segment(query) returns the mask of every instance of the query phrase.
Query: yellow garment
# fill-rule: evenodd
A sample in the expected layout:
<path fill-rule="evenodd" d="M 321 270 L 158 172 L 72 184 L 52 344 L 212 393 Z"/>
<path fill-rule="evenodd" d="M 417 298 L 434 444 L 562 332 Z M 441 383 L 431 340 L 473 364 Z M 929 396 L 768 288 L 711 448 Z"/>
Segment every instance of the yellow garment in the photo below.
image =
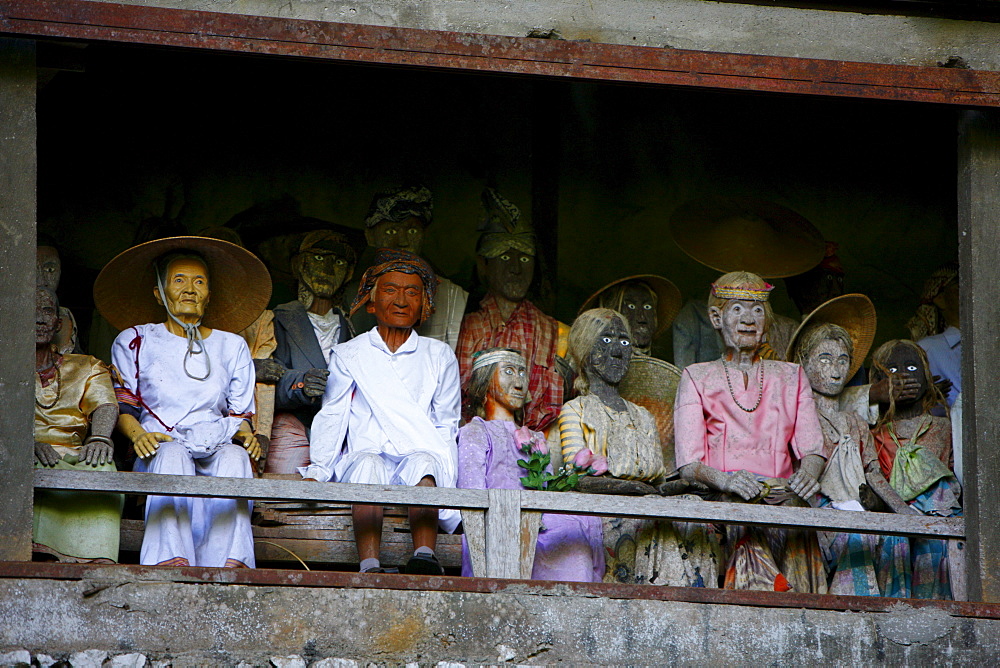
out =
<path fill-rule="evenodd" d="M 108 368 L 99 359 L 86 355 L 66 354 L 60 361 L 57 374 L 47 387 L 42 388 L 39 376 L 35 375 L 35 407 L 34 440 L 52 445 L 62 458 L 54 468 L 64 470 L 116 471 L 115 465 L 91 466 L 78 463 L 78 457 L 89 428 L 89 416 L 98 406 L 117 403 Z M 111 493 L 52 490 L 37 490 L 35 494 L 33 525 L 33 540 L 64 555 L 87 559 L 118 559 L 120 518 L 124 495 Z M 35 468 L 44 468 L 36 461 Z"/>
<path fill-rule="evenodd" d="M 559 420 L 563 462 L 570 462 L 581 449 L 586 448 L 596 455 L 605 456 L 608 461 L 610 475 L 614 478 L 648 481 L 661 477 L 666 473 L 655 420 L 647 409 L 625 400 L 626 410 L 621 412 L 612 411 L 595 395 L 584 395 L 564 404 Z"/>
<path fill-rule="evenodd" d="M 117 403 L 108 368 L 99 359 L 86 355 L 67 354 L 63 356 L 57 375 L 47 387 L 42 388 L 40 377 L 35 373 L 35 390 L 36 402 L 34 426 L 34 441 L 63 446 L 77 453 L 87 435 L 90 414 L 100 405 Z"/>

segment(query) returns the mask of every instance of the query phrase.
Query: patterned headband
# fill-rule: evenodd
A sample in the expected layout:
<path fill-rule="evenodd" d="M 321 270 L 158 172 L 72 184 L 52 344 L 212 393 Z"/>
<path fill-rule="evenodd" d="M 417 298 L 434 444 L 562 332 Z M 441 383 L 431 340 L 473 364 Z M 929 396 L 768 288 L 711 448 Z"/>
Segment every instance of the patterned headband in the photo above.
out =
<path fill-rule="evenodd" d="M 750 288 L 737 286 L 722 286 L 712 283 L 712 295 L 718 298 L 728 300 L 738 300 L 757 301 L 764 302 L 768 301 L 769 295 L 774 286 L 766 283 L 763 289 Z"/>
<path fill-rule="evenodd" d="M 507 362 L 511 364 L 526 365 L 525 359 L 521 354 L 507 350 L 500 349 L 500 350 L 485 351 L 476 354 L 473 358 L 473 362 L 472 371 L 495 364 Z"/>

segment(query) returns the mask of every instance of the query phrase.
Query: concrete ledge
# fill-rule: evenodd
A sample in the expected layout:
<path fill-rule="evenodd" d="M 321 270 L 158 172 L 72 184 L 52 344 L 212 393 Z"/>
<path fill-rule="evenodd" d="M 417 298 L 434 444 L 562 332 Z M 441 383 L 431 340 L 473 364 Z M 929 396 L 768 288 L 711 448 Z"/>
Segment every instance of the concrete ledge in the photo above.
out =
<path fill-rule="evenodd" d="M 152 660 L 170 660 L 175 667 L 203 663 L 234 665 L 242 661 L 266 665 L 271 656 L 298 654 L 310 661 L 331 657 L 388 663 L 453 661 L 468 664 L 524 663 L 623 664 L 878 663 L 924 665 L 937 663 L 986 664 L 1000 654 L 1000 606 L 744 592 L 728 603 L 710 599 L 737 592 L 407 576 L 363 576 L 358 574 L 119 567 L 75 567 L 5 563 L 0 578 L 0 653 L 21 649 L 56 656 L 93 648 L 114 653 L 141 652 Z M 17 577 L 17 570 L 35 577 Z"/>

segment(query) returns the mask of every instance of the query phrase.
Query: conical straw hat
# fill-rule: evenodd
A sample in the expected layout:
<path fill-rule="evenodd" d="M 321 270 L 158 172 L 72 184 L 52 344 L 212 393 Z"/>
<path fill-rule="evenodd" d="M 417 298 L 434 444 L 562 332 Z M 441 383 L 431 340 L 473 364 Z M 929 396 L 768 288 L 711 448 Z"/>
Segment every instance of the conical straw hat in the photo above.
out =
<path fill-rule="evenodd" d="M 813 268 L 823 260 L 826 245 L 822 234 L 806 219 L 793 211 L 771 202 L 747 197 L 710 197 L 687 202 L 675 211 L 670 222 L 671 233 L 678 246 L 697 262 L 722 272 L 747 271 L 765 278 L 781 278 L 800 274 Z"/>
<path fill-rule="evenodd" d="M 156 286 L 154 262 L 158 257 L 173 251 L 194 251 L 204 257 L 208 265 L 210 297 L 203 323 L 205 327 L 238 333 L 254 322 L 267 306 L 271 293 L 271 281 L 267 269 L 259 259 L 247 250 L 226 241 L 198 236 L 181 236 L 154 240 L 129 248 L 111 260 L 102 270 L 94 284 L 95 305 L 105 319 L 119 331 L 138 324 L 165 322 L 168 317 L 165 308 L 156 301 L 153 291 Z"/>
<path fill-rule="evenodd" d="M 606 285 L 591 295 L 579 310 L 578 315 L 584 311 L 599 306 L 599 298 L 602 293 L 622 284 L 634 281 L 648 284 L 657 296 L 657 329 L 653 334 L 654 339 L 662 334 L 672 323 L 682 305 L 682 296 L 680 291 L 674 283 L 664 277 L 657 275 L 647 274 L 643 275 L 636 275 L 618 279 Z"/>
<path fill-rule="evenodd" d="M 877 323 L 875 307 L 867 296 L 860 294 L 846 294 L 834 298 L 822 304 L 806 316 L 791 337 L 786 352 L 786 360 L 796 361 L 795 355 L 799 340 L 804 332 L 812 326 L 827 323 L 838 325 L 846 330 L 852 339 L 854 350 L 847 379 L 853 378 L 867 357 L 873 342 Z"/>

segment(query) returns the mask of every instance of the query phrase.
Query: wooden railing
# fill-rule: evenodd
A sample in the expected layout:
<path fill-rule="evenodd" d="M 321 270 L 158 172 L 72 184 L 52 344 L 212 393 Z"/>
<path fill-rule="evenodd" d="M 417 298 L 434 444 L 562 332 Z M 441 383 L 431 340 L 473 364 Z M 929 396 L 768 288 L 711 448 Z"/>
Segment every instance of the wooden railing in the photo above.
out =
<path fill-rule="evenodd" d="M 529 578 L 541 512 L 581 515 L 652 518 L 673 520 L 951 539 L 965 539 L 964 519 L 925 516 L 688 500 L 680 498 L 638 497 L 493 489 L 489 490 L 326 483 L 285 480 L 181 476 L 123 472 L 98 472 L 36 469 L 33 486 L 40 489 L 49 489 L 284 501 L 375 504 L 454 508 L 461 510 L 475 573 L 498 578 Z"/>

